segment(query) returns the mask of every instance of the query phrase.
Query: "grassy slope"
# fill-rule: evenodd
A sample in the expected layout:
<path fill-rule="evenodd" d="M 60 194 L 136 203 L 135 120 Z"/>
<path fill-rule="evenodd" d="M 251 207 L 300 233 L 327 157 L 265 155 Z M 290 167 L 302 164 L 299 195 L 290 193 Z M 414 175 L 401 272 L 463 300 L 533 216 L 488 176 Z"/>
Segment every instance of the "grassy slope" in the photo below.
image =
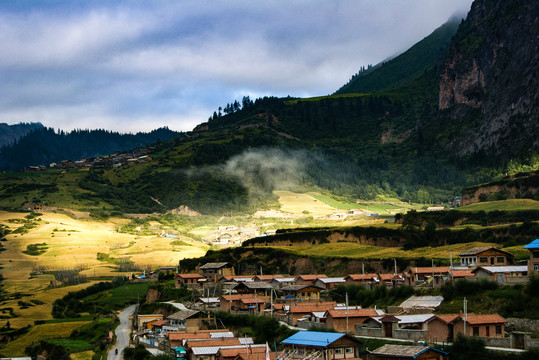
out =
<path fill-rule="evenodd" d="M 539 201 L 528 199 L 507 199 L 509 200 L 504 200 L 484 202 L 477 203 L 457 208 L 455 210 L 464 211 L 484 211 L 486 212 L 502 210 L 508 211 L 515 210 L 535 210 L 539 209 Z"/>

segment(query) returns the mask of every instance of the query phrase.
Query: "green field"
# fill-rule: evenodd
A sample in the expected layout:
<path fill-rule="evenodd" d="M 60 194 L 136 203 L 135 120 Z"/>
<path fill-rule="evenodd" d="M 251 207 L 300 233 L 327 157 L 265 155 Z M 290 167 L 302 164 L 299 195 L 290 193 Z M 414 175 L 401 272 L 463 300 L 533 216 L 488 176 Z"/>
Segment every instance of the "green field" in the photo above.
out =
<path fill-rule="evenodd" d="M 539 202 L 531 199 L 510 199 L 506 200 L 493 201 L 485 202 L 481 202 L 459 207 L 455 210 L 464 211 L 483 211 L 487 212 L 494 211 L 507 211 L 530 210 L 539 210 Z"/>

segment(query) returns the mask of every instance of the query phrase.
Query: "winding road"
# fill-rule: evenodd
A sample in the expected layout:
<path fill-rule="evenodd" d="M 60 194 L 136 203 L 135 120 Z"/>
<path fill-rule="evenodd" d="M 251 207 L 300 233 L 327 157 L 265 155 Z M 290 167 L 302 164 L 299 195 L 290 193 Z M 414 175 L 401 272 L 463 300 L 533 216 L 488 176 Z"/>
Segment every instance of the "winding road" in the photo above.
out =
<path fill-rule="evenodd" d="M 123 360 L 122 353 L 124 348 L 128 347 L 129 343 L 129 339 L 131 332 L 131 316 L 133 315 L 137 305 L 131 305 L 123 310 L 119 315 L 120 325 L 116 328 L 115 332 L 117 339 L 115 346 L 109 351 L 108 355 L 107 360 Z M 116 349 L 118 349 L 118 354 L 115 353 Z"/>

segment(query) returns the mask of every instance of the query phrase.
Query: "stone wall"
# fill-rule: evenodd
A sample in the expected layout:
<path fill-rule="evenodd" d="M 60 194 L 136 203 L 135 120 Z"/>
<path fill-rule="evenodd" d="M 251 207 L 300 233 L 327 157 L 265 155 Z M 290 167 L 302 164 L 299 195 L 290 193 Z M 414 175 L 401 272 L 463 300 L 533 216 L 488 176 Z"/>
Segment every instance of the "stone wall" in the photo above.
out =
<path fill-rule="evenodd" d="M 539 333 L 539 320 L 535 320 L 520 318 L 508 318 L 507 321 L 506 327 L 510 328 L 511 330 L 528 332 Z"/>

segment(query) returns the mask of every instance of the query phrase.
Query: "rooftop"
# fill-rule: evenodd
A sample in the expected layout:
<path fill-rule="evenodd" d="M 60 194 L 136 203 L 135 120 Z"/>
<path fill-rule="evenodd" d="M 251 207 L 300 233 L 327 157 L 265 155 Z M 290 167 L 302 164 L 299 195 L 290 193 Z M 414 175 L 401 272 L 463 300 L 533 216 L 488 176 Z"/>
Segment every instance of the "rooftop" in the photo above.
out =
<path fill-rule="evenodd" d="M 224 267 L 229 264 L 226 262 L 218 262 L 216 263 L 207 263 L 199 267 L 199 269 L 204 269 L 202 270 L 211 269 L 218 269 Z"/>
<path fill-rule="evenodd" d="M 299 345 L 321 347 L 325 347 L 336 341 L 346 334 L 342 333 L 324 332 L 310 331 L 300 331 L 282 341 L 283 344 Z"/>
<path fill-rule="evenodd" d="M 501 316 L 497 314 L 492 314 L 490 315 L 468 315 L 466 320 L 469 324 L 474 325 L 484 324 L 505 323 L 507 322 L 507 320 Z"/>
<path fill-rule="evenodd" d="M 373 351 L 371 354 L 376 355 L 395 357 L 408 358 L 415 358 L 421 354 L 431 349 L 439 353 L 446 355 L 446 353 L 434 348 L 430 347 L 423 346 L 405 345 L 391 345 L 387 344 Z"/>
<path fill-rule="evenodd" d="M 365 308 L 367 309 L 349 309 L 347 312 L 346 309 L 340 310 L 335 310 L 335 309 L 327 311 L 329 315 L 333 318 L 343 318 L 347 316 L 350 318 L 359 317 L 373 317 L 378 316 L 378 313 L 374 310 L 376 309 L 369 308 Z"/>
<path fill-rule="evenodd" d="M 403 302 L 399 306 L 403 308 L 435 308 L 439 306 L 444 299 L 442 296 L 412 296 Z"/>
<path fill-rule="evenodd" d="M 505 273 L 522 272 L 526 272 L 527 274 L 528 269 L 529 268 L 525 265 L 521 266 L 480 266 L 471 271 L 474 273 L 480 269 L 482 269 L 489 273 Z"/>
<path fill-rule="evenodd" d="M 199 313 L 199 311 L 193 310 L 183 310 L 174 313 L 168 316 L 167 319 L 180 320 L 184 320 L 193 316 Z"/>
<path fill-rule="evenodd" d="M 539 249 L 539 239 L 535 239 L 535 240 L 525 246 L 524 245 L 524 249 Z"/>

